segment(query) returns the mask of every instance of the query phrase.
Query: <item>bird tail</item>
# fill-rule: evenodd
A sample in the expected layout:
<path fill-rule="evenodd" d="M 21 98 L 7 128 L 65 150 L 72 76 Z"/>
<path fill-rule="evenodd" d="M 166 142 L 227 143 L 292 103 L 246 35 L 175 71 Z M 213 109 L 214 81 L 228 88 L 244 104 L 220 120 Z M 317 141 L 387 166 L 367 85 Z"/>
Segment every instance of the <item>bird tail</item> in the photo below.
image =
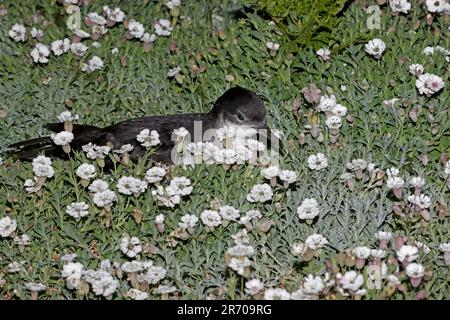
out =
<path fill-rule="evenodd" d="M 37 156 L 42 154 L 54 158 L 64 158 L 68 155 L 64 153 L 61 147 L 54 144 L 50 136 L 46 136 L 44 137 L 36 138 L 16 143 L 8 146 L 6 154 L 15 158 L 26 161 L 30 161 Z M 91 141 L 91 139 L 95 139 L 101 131 L 101 128 L 87 125 L 73 125 L 73 129 L 74 139 L 71 144 L 75 150 L 81 149 L 81 147 Z M 46 125 L 46 128 L 54 132 L 60 132 L 64 130 L 64 123 L 52 123 Z"/>

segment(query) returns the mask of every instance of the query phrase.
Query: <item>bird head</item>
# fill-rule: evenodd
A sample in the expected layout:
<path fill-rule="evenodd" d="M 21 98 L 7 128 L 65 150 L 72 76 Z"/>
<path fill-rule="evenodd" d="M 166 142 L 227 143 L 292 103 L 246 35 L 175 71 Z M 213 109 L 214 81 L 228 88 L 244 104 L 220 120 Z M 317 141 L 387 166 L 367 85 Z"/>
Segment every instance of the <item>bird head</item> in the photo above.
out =
<path fill-rule="evenodd" d="M 264 103 L 261 98 L 251 91 L 241 87 L 235 87 L 226 91 L 222 96 L 217 99 L 213 108 L 210 112 L 210 115 L 216 119 L 219 126 L 226 126 L 245 127 L 257 129 L 266 129 L 267 127 L 265 123 L 266 113 L 266 109 Z"/>

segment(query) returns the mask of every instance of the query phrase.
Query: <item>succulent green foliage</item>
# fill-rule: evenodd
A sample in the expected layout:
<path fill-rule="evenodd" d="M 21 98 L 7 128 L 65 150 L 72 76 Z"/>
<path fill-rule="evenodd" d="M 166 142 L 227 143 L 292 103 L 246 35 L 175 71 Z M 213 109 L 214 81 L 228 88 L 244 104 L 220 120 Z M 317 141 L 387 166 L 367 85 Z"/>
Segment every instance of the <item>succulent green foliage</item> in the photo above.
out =
<path fill-rule="evenodd" d="M 271 0 L 250 0 L 251 4 L 264 11 L 269 14 L 272 19 L 283 32 L 289 41 L 290 50 L 295 51 L 304 46 L 310 46 L 317 48 L 329 43 L 333 39 L 332 32 L 338 23 L 338 16 L 343 10 L 348 0 L 304 0 L 300 1 L 282 0 L 273 1 Z"/>

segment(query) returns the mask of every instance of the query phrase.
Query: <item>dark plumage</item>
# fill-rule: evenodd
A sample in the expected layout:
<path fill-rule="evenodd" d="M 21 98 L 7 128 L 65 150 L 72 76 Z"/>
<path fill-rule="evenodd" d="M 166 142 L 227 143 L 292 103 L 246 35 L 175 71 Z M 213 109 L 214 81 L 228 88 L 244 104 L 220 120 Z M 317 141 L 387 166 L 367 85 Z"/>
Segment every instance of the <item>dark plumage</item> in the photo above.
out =
<path fill-rule="evenodd" d="M 123 121 L 104 128 L 86 125 L 73 125 L 74 140 L 70 143 L 72 150 L 80 151 L 82 147 L 90 142 L 99 146 L 111 144 L 117 149 L 126 144 L 132 144 L 134 148 L 130 155 L 131 161 L 136 161 L 145 154 L 146 151 L 135 138 L 143 129 L 156 130 L 159 134 L 161 143 L 153 160 L 168 163 L 172 163 L 170 155 L 174 145 L 172 134 L 174 130 L 184 126 L 194 138 L 194 121 L 201 122 L 203 131 L 210 129 L 218 128 L 228 125 L 250 127 L 258 129 L 267 128 L 265 123 L 266 111 L 263 101 L 254 93 L 241 87 L 235 87 L 228 90 L 217 100 L 209 113 L 194 113 L 173 115 L 147 116 Z M 37 138 L 17 143 L 9 146 L 9 153 L 22 160 L 31 160 L 41 153 L 54 158 L 63 158 L 67 157 L 60 146 L 55 145 L 48 135 L 47 137 Z M 52 123 L 45 126 L 50 130 L 57 133 L 64 130 L 64 123 Z"/>

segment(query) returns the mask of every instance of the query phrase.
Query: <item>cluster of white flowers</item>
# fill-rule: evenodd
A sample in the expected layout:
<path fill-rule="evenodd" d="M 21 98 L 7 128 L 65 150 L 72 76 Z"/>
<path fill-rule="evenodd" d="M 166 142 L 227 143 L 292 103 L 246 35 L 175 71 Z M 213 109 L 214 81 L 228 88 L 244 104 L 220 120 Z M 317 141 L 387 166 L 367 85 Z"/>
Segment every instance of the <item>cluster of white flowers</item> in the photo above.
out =
<path fill-rule="evenodd" d="M 119 285 L 119 281 L 112 276 L 112 268 L 111 264 L 109 260 L 102 261 L 98 270 L 94 270 L 90 269 L 83 271 L 82 279 L 91 285 L 94 294 L 99 295 L 106 297 L 112 296 L 116 291 Z"/>
<path fill-rule="evenodd" d="M 386 49 L 386 44 L 380 39 L 374 39 L 370 41 L 365 45 L 365 50 L 368 54 L 372 55 L 375 59 L 380 59 L 383 53 Z"/>
<path fill-rule="evenodd" d="M 412 195 L 408 196 L 408 201 L 414 205 L 421 209 L 426 209 L 430 207 L 431 205 L 431 198 L 423 194 L 419 194 L 421 195 Z"/>
<path fill-rule="evenodd" d="M 364 282 L 364 276 L 352 270 L 345 273 L 344 275 L 340 274 L 336 275 L 336 277 L 339 281 L 339 285 L 338 290 L 344 297 L 350 295 L 348 294 L 361 296 L 366 294 L 366 289 L 362 289 Z"/>
<path fill-rule="evenodd" d="M 261 172 L 262 176 L 267 179 L 271 180 L 272 185 L 275 185 L 277 176 L 281 181 L 283 181 L 285 187 L 297 181 L 298 176 L 297 175 L 295 171 L 287 170 L 282 170 L 277 166 L 269 166 L 269 167 L 262 169 Z"/>
<path fill-rule="evenodd" d="M 321 48 L 316 51 L 316 54 L 322 61 L 326 62 L 330 61 L 331 57 L 331 51 L 327 48 Z"/>
<path fill-rule="evenodd" d="M 342 105 L 337 103 L 337 98 L 333 95 L 325 95 L 320 97 L 320 101 L 317 106 L 317 110 L 326 113 L 326 119 L 325 123 L 327 127 L 330 131 L 333 136 L 337 136 L 342 125 L 342 119 L 347 113 L 347 108 Z"/>
<path fill-rule="evenodd" d="M 158 185 L 155 190 L 152 190 L 152 194 L 156 199 L 160 205 L 168 207 L 173 207 L 181 202 L 181 197 L 191 194 L 193 190 L 190 179 L 183 177 L 174 177 L 170 182 L 168 186 L 165 187 Z M 159 173 L 151 172 L 150 178 L 153 180 L 155 174 L 160 178 L 163 172 L 161 170 Z"/>
<path fill-rule="evenodd" d="M 193 229 L 199 220 L 197 216 L 188 214 L 187 214 L 183 216 L 182 216 L 180 220 L 181 220 L 178 224 L 179 227 L 183 229 Z"/>
<path fill-rule="evenodd" d="M 246 245 L 236 245 L 230 248 L 226 252 L 227 260 L 226 258 L 227 266 L 241 275 L 245 275 L 248 272 L 251 265 L 251 262 L 249 258 L 255 254 L 255 250 L 252 246 Z"/>
<path fill-rule="evenodd" d="M 33 179 L 26 179 L 24 183 L 25 189 L 27 192 L 32 193 L 39 191 L 42 187 L 46 179 L 53 177 L 55 173 L 53 168 L 51 159 L 43 155 L 40 155 L 33 159 L 32 164 L 33 172 L 35 176 Z"/>
<path fill-rule="evenodd" d="M 166 174 L 166 170 L 164 168 L 160 167 L 152 167 L 146 171 L 145 180 L 146 178 L 147 182 L 152 184 L 155 183 L 162 181 Z"/>
<path fill-rule="evenodd" d="M 141 261 L 135 260 L 130 262 L 126 262 L 122 264 L 121 268 L 124 272 L 136 274 L 136 279 L 138 283 L 145 284 L 143 283 L 150 284 L 156 284 L 160 281 L 166 277 L 167 271 L 166 269 L 160 266 L 154 266 L 152 261 Z"/>
<path fill-rule="evenodd" d="M 161 36 L 168 36 L 171 34 L 173 27 L 170 21 L 166 19 L 159 19 L 154 25 L 156 35 Z"/>
<path fill-rule="evenodd" d="M 86 157 L 89 159 L 94 159 L 92 160 L 99 159 L 104 159 L 106 155 L 108 155 L 111 149 L 107 146 L 98 146 L 94 144 L 91 141 L 87 144 L 82 146 L 82 150 L 86 153 Z"/>

